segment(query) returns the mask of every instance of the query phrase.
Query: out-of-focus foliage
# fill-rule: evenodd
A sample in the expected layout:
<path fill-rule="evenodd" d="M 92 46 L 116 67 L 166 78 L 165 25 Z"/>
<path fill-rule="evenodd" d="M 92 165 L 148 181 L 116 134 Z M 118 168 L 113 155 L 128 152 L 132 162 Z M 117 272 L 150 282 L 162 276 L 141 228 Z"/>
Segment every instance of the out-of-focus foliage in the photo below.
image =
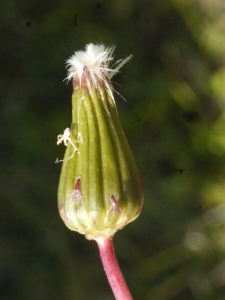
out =
<path fill-rule="evenodd" d="M 66 76 L 64 62 L 74 51 L 82 49 L 88 43 L 117 44 L 115 55 L 117 59 L 133 54 L 133 58 L 115 78 L 115 88 L 127 101 L 115 94 L 121 121 L 137 162 L 145 189 L 145 202 L 141 216 L 134 222 L 115 235 L 114 242 L 119 261 L 128 284 L 135 299 L 156 300 L 225 299 L 225 93 L 225 0 L 127 0 L 101 1 L 85 0 L 25 1 L 2 0 L 0 24 L 0 71 L 1 161 L 0 260 L 0 300 L 37 300 L 114 299 L 103 271 L 95 242 L 88 241 L 82 236 L 67 229 L 58 215 L 56 194 L 61 165 L 53 163 L 57 157 L 62 158 L 65 148 L 56 146 L 56 137 L 71 123 L 71 100 L 72 86 L 62 81 Z"/>

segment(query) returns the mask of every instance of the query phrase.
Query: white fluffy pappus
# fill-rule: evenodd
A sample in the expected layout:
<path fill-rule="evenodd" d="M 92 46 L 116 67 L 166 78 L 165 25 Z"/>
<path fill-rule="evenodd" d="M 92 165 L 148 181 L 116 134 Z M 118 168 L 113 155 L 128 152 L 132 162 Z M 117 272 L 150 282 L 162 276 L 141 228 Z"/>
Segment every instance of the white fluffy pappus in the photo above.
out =
<path fill-rule="evenodd" d="M 118 73 L 119 69 L 132 58 L 132 55 L 124 59 L 118 60 L 112 66 L 112 62 L 115 57 L 112 56 L 116 46 L 106 47 L 102 44 L 95 45 L 91 43 L 85 46 L 85 51 L 78 51 L 73 54 L 67 61 L 66 59 L 66 64 L 68 72 L 66 79 L 68 80 L 73 79 L 78 76 L 81 81 L 82 74 L 83 76 L 84 66 L 88 70 L 94 84 L 96 84 L 96 75 L 100 79 L 106 82 L 104 77 L 106 77 L 110 80 L 114 75 Z"/>

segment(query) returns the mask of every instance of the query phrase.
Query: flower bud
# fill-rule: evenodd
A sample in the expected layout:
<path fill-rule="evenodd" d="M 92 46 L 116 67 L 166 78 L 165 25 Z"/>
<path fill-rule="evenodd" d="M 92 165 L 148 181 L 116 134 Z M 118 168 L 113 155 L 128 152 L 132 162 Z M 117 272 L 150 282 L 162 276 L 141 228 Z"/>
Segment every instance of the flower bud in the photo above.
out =
<path fill-rule="evenodd" d="M 72 120 L 71 129 L 66 129 L 63 135 L 58 136 L 58 144 L 63 141 L 67 147 L 63 161 L 58 190 L 58 206 L 61 217 L 68 227 L 83 234 L 89 239 L 95 239 L 99 237 L 112 237 L 116 231 L 122 228 L 128 223 L 137 218 L 140 213 L 143 202 L 143 196 L 141 184 L 137 169 L 130 149 L 120 124 L 110 79 L 116 74 L 121 66 L 132 57 L 117 62 L 115 69 L 110 69 L 109 65 L 112 60 L 113 47 L 107 49 L 102 45 L 88 44 L 85 51 L 76 52 L 67 62 L 69 68 L 67 80 L 73 78 L 72 113 Z"/>

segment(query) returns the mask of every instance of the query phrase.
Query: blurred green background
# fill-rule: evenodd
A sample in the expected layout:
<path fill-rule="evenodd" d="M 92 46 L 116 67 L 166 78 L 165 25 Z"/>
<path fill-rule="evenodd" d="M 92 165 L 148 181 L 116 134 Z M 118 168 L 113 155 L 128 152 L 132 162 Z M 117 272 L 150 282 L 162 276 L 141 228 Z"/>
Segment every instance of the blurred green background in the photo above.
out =
<path fill-rule="evenodd" d="M 75 232 L 69 231 L 60 218 L 57 209 L 57 188 L 61 165 L 54 163 L 57 157 L 62 158 L 66 147 L 56 145 L 56 137 L 71 123 L 71 104 L 72 84 L 62 80 L 66 77 L 65 61 L 74 51 L 83 50 L 87 43 L 103 43 L 107 45 L 117 45 L 114 58 L 118 59 L 134 54 L 133 58 L 114 79 L 116 89 L 127 101 L 115 94 L 121 121 L 136 160 L 145 189 L 145 203 L 140 217 L 115 235 L 114 245 L 121 268 L 135 300 L 190 300 L 194 299 L 225 300 L 225 72 L 225 0 L 104 0 L 23 1 L 1 0 L 0 37 L 0 123 L 0 160 L 1 164 L 0 183 L 0 300 L 88 300 L 113 300 L 112 294 L 102 267 L 96 243 Z"/>

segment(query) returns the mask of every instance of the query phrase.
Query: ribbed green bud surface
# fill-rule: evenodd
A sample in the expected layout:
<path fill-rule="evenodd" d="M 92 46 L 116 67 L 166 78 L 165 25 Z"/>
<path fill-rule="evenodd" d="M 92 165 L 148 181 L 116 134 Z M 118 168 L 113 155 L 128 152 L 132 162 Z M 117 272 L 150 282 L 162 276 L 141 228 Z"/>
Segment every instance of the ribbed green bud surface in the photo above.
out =
<path fill-rule="evenodd" d="M 137 218 L 140 213 L 143 202 L 143 195 L 139 175 L 130 149 L 120 124 L 116 107 L 108 79 L 103 80 L 96 77 L 94 85 L 87 70 L 84 70 L 82 78 L 75 78 L 73 84 L 74 89 L 72 99 L 72 123 L 70 131 L 70 138 L 72 142 L 68 142 L 63 162 L 58 191 L 58 206 L 61 217 L 67 226 L 72 230 L 77 231 L 83 234 L 89 239 L 94 239 L 98 237 L 112 237 L 116 231 L 122 228 L 128 223 Z"/>

